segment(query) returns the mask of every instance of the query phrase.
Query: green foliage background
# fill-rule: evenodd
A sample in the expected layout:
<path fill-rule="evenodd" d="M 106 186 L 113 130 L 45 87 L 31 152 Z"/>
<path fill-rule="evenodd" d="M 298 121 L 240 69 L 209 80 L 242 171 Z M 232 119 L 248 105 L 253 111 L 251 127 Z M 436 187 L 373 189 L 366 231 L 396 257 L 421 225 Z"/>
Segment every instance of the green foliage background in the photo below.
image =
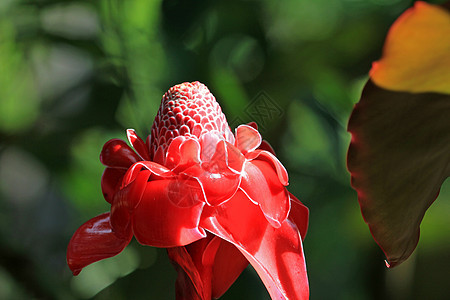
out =
<path fill-rule="evenodd" d="M 171 86 L 181 82 L 199 80 L 207 85 L 219 101 L 232 127 L 258 118 L 264 138 L 271 143 L 290 174 L 290 190 L 310 208 L 310 228 L 304 244 L 312 299 L 444 299 L 448 290 L 450 251 L 449 237 L 450 188 L 447 181 L 438 200 L 428 211 L 422 224 L 422 236 L 417 251 L 407 263 L 393 270 L 387 270 L 383 262 L 384 256 L 373 240 L 360 214 L 355 191 L 351 189 L 345 165 L 345 157 L 350 138 L 345 127 L 353 105 L 357 102 L 372 62 L 380 57 L 384 39 L 390 25 L 413 2 L 404 0 L 171 1 L 119 0 L 77 1 L 49 0 L 3 0 L 0 4 L 0 299 L 174 299 L 175 274 L 163 249 L 142 246 L 134 241 L 121 255 L 89 266 L 77 277 L 72 276 L 65 263 L 65 252 L 69 239 L 79 225 L 94 216 L 109 209 L 101 194 L 100 179 L 103 167 L 97 159 L 103 144 L 112 137 L 125 138 L 125 129 L 134 127 L 143 138 L 148 135 L 163 93 Z M 249 267 L 222 299 L 268 299 L 268 294 L 254 271 Z M 277 114 L 251 115 L 262 94 L 280 110 Z"/>

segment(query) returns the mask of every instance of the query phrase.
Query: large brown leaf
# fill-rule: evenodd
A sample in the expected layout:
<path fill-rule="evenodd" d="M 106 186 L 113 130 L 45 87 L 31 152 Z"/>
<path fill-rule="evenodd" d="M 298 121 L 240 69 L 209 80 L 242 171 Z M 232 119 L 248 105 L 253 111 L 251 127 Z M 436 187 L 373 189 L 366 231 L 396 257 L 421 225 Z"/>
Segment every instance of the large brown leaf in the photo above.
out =
<path fill-rule="evenodd" d="M 375 240 L 386 254 L 388 266 L 392 267 L 401 263 L 409 257 L 418 243 L 420 223 L 427 209 L 437 197 L 440 187 L 450 173 L 450 14 L 445 8 L 416 1 L 415 6 L 404 13 L 390 29 L 385 45 L 382 59 L 375 63 L 370 73 L 371 79 L 364 88 L 360 102 L 356 105 L 349 121 L 348 129 L 352 135 L 352 140 L 349 148 L 347 165 L 351 173 L 352 185 L 358 192 L 358 198 L 363 216 L 368 225 Z"/>
<path fill-rule="evenodd" d="M 384 90 L 369 82 L 364 89 L 360 102 L 356 105 L 349 122 L 348 130 L 353 134 L 348 153 L 348 168 L 352 175 L 352 185 L 358 192 L 358 198 L 363 216 L 377 242 L 385 253 L 390 266 L 394 266 L 408 258 L 415 248 L 419 237 L 419 226 L 426 210 L 435 199 L 444 180 L 450 175 L 450 96 L 436 93 L 426 93 L 414 94 Z"/>

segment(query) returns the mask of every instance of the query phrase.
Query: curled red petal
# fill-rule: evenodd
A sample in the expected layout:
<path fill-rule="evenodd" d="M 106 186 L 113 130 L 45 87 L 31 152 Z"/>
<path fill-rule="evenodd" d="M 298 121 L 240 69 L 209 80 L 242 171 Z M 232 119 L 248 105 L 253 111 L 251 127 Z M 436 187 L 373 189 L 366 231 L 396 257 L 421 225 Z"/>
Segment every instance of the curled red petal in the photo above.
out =
<path fill-rule="evenodd" d="M 133 149 L 126 144 L 123 140 L 117 139 L 111 139 L 104 145 L 100 155 L 100 159 L 101 163 L 108 167 L 123 168 L 127 168 L 141 159 L 133 150 Z"/>
<path fill-rule="evenodd" d="M 112 207 L 113 208 L 121 202 L 124 207 L 131 213 L 134 209 L 139 203 L 142 197 L 147 185 L 147 183 L 152 173 L 148 170 L 145 169 L 139 172 L 138 172 L 131 182 L 127 182 L 126 186 L 122 187 L 115 195 Z"/>
<path fill-rule="evenodd" d="M 217 298 L 224 294 L 248 264 L 248 262 L 235 246 L 220 238 L 209 233 L 206 238 L 190 244 L 185 247 L 191 258 L 196 269 L 201 276 L 203 290 L 199 291 L 199 295 L 201 292 L 206 299 Z M 186 270 L 187 273 L 192 273 L 192 270 Z M 198 280 L 190 275 L 193 281 Z M 194 286 L 199 286 L 201 285 L 194 282 Z"/>
<path fill-rule="evenodd" d="M 151 160 L 150 157 L 147 145 L 145 143 L 136 133 L 134 129 L 127 129 L 127 137 L 130 143 L 138 154 L 142 159 L 147 161 Z"/>
<path fill-rule="evenodd" d="M 309 288 L 304 255 L 303 253 L 302 242 L 295 225 L 287 219 L 280 228 L 276 229 L 272 227 L 268 227 L 268 229 L 261 241 L 261 248 L 255 253 L 249 253 L 243 249 L 242 253 L 248 260 L 256 270 L 267 289 L 272 299 L 309 299 Z"/>
<path fill-rule="evenodd" d="M 214 132 L 207 132 L 201 136 L 199 140 L 200 140 L 201 149 L 200 158 L 202 162 L 210 162 L 217 151 L 217 147 L 218 143 L 223 140 Z"/>
<path fill-rule="evenodd" d="M 197 179 L 192 177 L 185 174 L 179 174 L 177 177 L 171 180 L 168 186 L 168 199 L 174 204 L 179 207 L 191 207 L 196 205 L 200 202 L 205 202 L 205 197 L 204 192 L 201 185 Z"/>
<path fill-rule="evenodd" d="M 210 287 L 204 287 L 205 278 L 201 276 L 197 267 L 194 263 L 191 256 L 185 247 L 172 247 L 167 249 L 168 255 L 173 264 L 178 275 L 176 282 L 176 299 L 180 300 L 184 299 L 188 300 L 210 300 L 212 297 L 204 294 L 210 291 Z M 194 244 L 204 241 L 204 239 L 193 243 Z"/>
<path fill-rule="evenodd" d="M 200 163 L 200 145 L 197 139 L 188 139 L 182 143 L 180 147 L 181 163 L 184 165 L 189 165 L 196 164 Z"/>
<path fill-rule="evenodd" d="M 101 180 L 101 186 L 102 192 L 104 197 L 107 202 L 112 203 L 114 194 L 116 193 L 119 188 L 123 178 L 126 172 L 126 169 L 115 168 L 107 167 L 104 171 Z"/>
<path fill-rule="evenodd" d="M 172 170 L 177 173 L 182 171 L 194 165 L 200 165 L 200 145 L 197 139 L 187 139 L 179 146 L 179 158 L 176 166 Z M 168 156 L 169 158 L 169 153 Z"/>
<path fill-rule="evenodd" d="M 258 126 L 256 122 L 253 121 L 246 124 L 247 125 L 257 130 L 258 130 Z"/>
<path fill-rule="evenodd" d="M 116 236 L 122 238 L 128 234 L 131 230 L 131 215 L 127 198 L 128 187 L 117 192 L 114 197 L 113 203 L 111 207 L 111 214 L 110 219 L 111 227 Z"/>
<path fill-rule="evenodd" d="M 203 166 L 207 170 L 212 173 L 219 173 L 228 171 L 227 154 L 227 145 L 224 140 L 220 140 L 215 146 L 211 145 L 203 146 L 209 148 L 209 151 L 213 151 L 213 155 L 211 156 L 210 160 L 202 160 Z M 203 150 L 208 152 L 208 149 Z"/>
<path fill-rule="evenodd" d="M 239 187 L 240 181 L 241 180 L 240 175 L 232 172 L 225 172 L 217 173 L 213 173 L 201 168 L 201 166 L 196 165 L 186 170 L 180 175 L 184 175 L 188 178 L 193 178 L 199 182 L 201 189 L 204 194 L 205 200 L 209 205 L 214 206 L 219 205 L 228 200 L 235 194 Z"/>
<path fill-rule="evenodd" d="M 123 187 L 115 193 L 111 209 L 111 226 L 116 234 L 120 237 L 126 235 L 130 231 L 131 221 L 131 215 L 134 209 L 139 203 L 145 190 L 147 182 L 150 177 L 151 173 L 149 170 L 144 170 L 139 172 L 132 182 Z"/>
<path fill-rule="evenodd" d="M 241 125 L 236 128 L 236 139 L 235 143 L 237 148 L 245 155 L 248 151 L 249 152 L 253 151 L 258 148 L 262 141 L 261 135 L 259 133 L 256 129 L 250 126 L 246 125 Z"/>
<path fill-rule="evenodd" d="M 214 141 L 214 137 L 210 139 L 210 144 L 207 143 L 208 139 L 206 139 L 201 143 L 202 149 L 201 154 L 202 168 L 206 170 L 211 173 L 225 173 L 236 174 L 241 172 L 245 158 L 240 151 L 240 150 L 231 144 L 223 140 Z"/>
<path fill-rule="evenodd" d="M 264 150 L 274 155 L 275 157 L 276 155 L 275 151 L 268 141 L 264 140 L 262 140 L 261 145 L 257 148 L 260 150 Z"/>
<path fill-rule="evenodd" d="M 270 163 L 260 160 L 253 160 L 245 163 L 240 187 L 253 202 L 258 204 L 271 225 L 276 227 L 280 227 L 282 222 L 287 218 L 290 207 L 290 201 L 288 192 L 284 186 L 280 182 L 276 172 L 273 169 Z"/>
<path fill-rule="evenodd" d="M 126 186 L 127 185 L 135 179 L 141 171 L 145 169 L 150 171 L 153 175 L 155 175 L 159 178 L 164 178 L 171 177 L 175 176 L 175 174 L 165 167 L 157 163 L 149 161 L 142 161 L 136 163 L 129 168 L 124 176 L 122 183 L 122 187 Z"/>
<path fill-rule="evenodd" d="M 249 262 L 234 245 L 225 240 L 220 239 L 216 237 L 217 241 L 220 243 L 217 247 L 214 259 L 212 274 L 212 297 L 216 299 L 220 298 L 236 280 L 242 272 L 247 266 Z"/>
<path fill-rule="evenodd" d="M 203 215 L 200 224 L 201 227 L 226 240 L 233 244 L 237 241 L 244 242 L 248 251 L 253 252 L 259 248 L 261 236 L 263 236 L 267 226 L 271 227 L 265 218 L 259 207 L 251 202 L 243 192 L 239 190 L 232 199 L 222 205 L 214 207 L 205 207 Z M 227 235 L 223 236 L 225 232 L 234 235 L 232 240 Z M 219 228 L 214 229 L 215 225 Z"/>
<path fill-rule="evenodd" d="M 235 245 L 252 265 L 258 273 L 273 299 L 309 299 L 309 290 L 301 239 L 298 228 L 287 218 L 279 228 L 270 226 L 261 212 L 252 202 L 248 200 L 244 193 L 239 191 L 231 200 L 218 207 L 205 209 L 205 214 L 200 224 L 203 228 Z"/>
<path fill-rule="evenodd" d="M 207 237 L 185 246 L 185 248 L 193 262 L 193 265 L 200 275 L 202 283 L 202 289 L 197 292 L 202 295 L 206 299 L 211 299 L 212 286 L 212 272 L 213 266 L 217 251 L 220 245 L 220 241 L 221 239 L 211 234 L 208 234 Z M 199 286 L 200 285 L 195 283 L 196 278 L 191 278 L 195 286 Z"/>
<path fill-rule="evenodd" d="M 152 172 L 148 169 L 144 168 L 138 172 L 132 172 L 136 176 L 130 176 L 130 181 L 126 181 L 126 185 L 119 191 L 115 195 L 111 210 L 111 221 L 113 230 L 119 235 L 128 229 L 126 227 L 130 225 L 131 216 L 139 205 L 149 184 L 149 180 L 156 182 L 162 181 L 153 176 L 151 179 Z M 194 189 L 202 195 L 201 189 L 196 181 L 192 179 L 190 180 L 171 180 L 166 192 L 169 200 L 179 207 L 184 207 L 188 208 L 194 206 L 200 202 L 203 198 L 195 199 L 189 191 Z M 160 166 L 151 162 L 145 162 L 149 167 Z M 182 194 L 181 189 L 188 190 L 186 193 Z M 135 164 L 138 168 L 136 170 L 140 169 L 141 165 Z M 145 225 L 140 224 L 139 228 L 144 227 L 145 229 Z"/>
<path fill-rule="evenodd" d="M 148 161 L 137 162 L 134 167 L 138 168 L 137 167 L 141 166 L 143 168 L 141 169 L 146 169 L 150 171 L 155 175 L 162 177 L 170 177 L 174 175 L 174 173 L 164 166 L 154 162 Z"/>
<path fill-rule="evenodd" d="M 110 223 L 110 213 L 104 213 L 88 221 L 78 228 L 69 243 L 67 251 L 67 262 L 74 275 L 76 275 L 86 266 L 97 261 L 117 255 L 127 246 L 131 239 L 132 235 L 130 230 L 127 236 L 120 238 L 112 231 Z"/>
<path fill-rule="evenodd" d="M 241 176 L 240 171 L 242 169 L 244 158 L 237 148 L 228 143 L 223 140 L 218 138 L 215 133 L 202 135 L 200 144 L 202 148 L 200 152 L 201 162 L 197 162 L 197 147 L 192 147 L 193 151 L 187 152 L 193 154 L 194 159 L 190 160 L 190 163 L 185 165 L 190 167 L 184 170 L 182 174 L 184 174 L 189 178 L 195 178 L 200 184 L 205 196 L 206 200 L 209 205 L 219 205 L 233 196 L 239 186 Z M 197 145 L 197 141 L 193 141 L 193 145 Z"/>
<path fill-rule="evenodd" d="M 226 160 L 227 158 L 227 165 L 229 170 L 235 173 L 241 173 L 245 160 L 245 158 L 238 148 L 229 143 L 226 143 L 226 147 L 227 155 Z"/>
<path fill-rule="evenodd" d="M 276 158 L 276 156 L 271 153 L 267 151 L 261 150 L 256 150 L 252 152 L 251 152 L 246 155 L 247 160 L 261 160 L 269 162 L 273 167 L 277 174 L 280 182 L 285 186 L 289 185 L 288 184 L 289 179 L 288 174 L 282 163 Z"/>
<path fill-rule="evenodd" d="M 205 299 L 209 300 L 212 298 L 217 299 L 223 295 L 242 272 L 249 263 L 236 247 L 230 243 L 209 233 L 206 238 L 197 241 L 183 247 L 178 247 L 168 248 L 169 257 L 175 265 L 178 275 L 176 283 L 177 295 L 177 299 Z"/>
<path fill-rule="evenodd" d="M 178 136 L 171 141 L 167 150 L 167 155 L 163 164 L 168 168 L 172 170 L 179 164 L 181 159 L 182 159 L 180 152 L 180 148 L 181 144 L 187 139 L 183 136 Z M 160 146 L 158 149 L 159 152 L 159 149 L 163 149 Z"/>
<path fill-rule="evenodd" d="M 305 237 L 307 232 L 308 227 L 309 215 L 309 209 L 304 205 L 291 193 L 289 193 L 289 194 L 291 201 L 291 207 L 288 218 L 294 223 L 295 223 L 300 232 L 300 234 L 302 238 L 303 241 Z"/>
<path fill-rule="evenodd" d="M 202 192 L 200 187 L 194 185 L 194 180 L 187 182 L 178 181 L 178 179 L 167 179 L 163 180 L 155 180 L 147 182 L 146 187 L 138 206 L 134 209 L 132 218 L 133 230 L 136 239 L 142 244 L 165 248 L 186 245 L 206 236 L 204 230 L 198 227 L 199 219 L 205 204 Z"/>

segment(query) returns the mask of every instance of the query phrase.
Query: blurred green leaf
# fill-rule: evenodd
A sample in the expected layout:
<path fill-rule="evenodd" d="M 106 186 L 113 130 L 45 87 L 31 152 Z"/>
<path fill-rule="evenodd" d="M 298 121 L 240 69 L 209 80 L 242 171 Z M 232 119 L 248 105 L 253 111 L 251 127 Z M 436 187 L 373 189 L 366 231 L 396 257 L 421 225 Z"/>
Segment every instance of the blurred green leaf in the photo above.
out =
<path fill-rule="evenodd" d="M 7 18 L 5 19 L 0 19 L 0 65 L 2 69 L 0 73 L 0 109 L 1 113 L 0 124 L 0 130 L 4 132 L 11 133 L 28 129 L 37 118 L 39 111 L 39 99 L 36 95 L 34 84 L 31 71 L 25 60 L 20 48 L 17 47 L 15 43 L 16 33 L 12 25 Z"/>

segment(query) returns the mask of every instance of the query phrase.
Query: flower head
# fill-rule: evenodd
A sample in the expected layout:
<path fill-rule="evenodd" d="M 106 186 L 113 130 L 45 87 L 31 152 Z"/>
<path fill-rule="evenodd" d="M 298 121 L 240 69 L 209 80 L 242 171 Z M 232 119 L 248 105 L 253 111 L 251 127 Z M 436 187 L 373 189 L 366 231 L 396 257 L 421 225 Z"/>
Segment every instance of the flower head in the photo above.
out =
<path fill-rule="evenodd" d="M 177 294 L 179 298 L 200 299 L 218 298 L 223 294 L 250 262 L 259 274 L 272 297 L 284 299 L 302 299 L 308 297 L 308 286 L 301 239 L 306 233 L 309 210 L 287 191 L 288 175 L 285 169 L 275 156 L 268 143 L 262 140 L 255 123 L 240 126 L 232 133 L 218 103 L 205 85 L 198 82 L 177 84 L 165 94 L 151 130 L 151 134 L 145 142 L 131 129 L 127 130 L 127 138 L 133 149 L 120 139 L 109 140 L 104 146 L 100 156 L 101 162 L 106 166 L 101 184 L 104 197 L 111 205 L 111 211 L 89 220 L 76 231 L 68 247 L 67 258 L 69 266 L 75 274 L 88 264 L 120 253 L 133 236 L 143 245 L 167 248 L 169 255 L 178 271 Z"/>

